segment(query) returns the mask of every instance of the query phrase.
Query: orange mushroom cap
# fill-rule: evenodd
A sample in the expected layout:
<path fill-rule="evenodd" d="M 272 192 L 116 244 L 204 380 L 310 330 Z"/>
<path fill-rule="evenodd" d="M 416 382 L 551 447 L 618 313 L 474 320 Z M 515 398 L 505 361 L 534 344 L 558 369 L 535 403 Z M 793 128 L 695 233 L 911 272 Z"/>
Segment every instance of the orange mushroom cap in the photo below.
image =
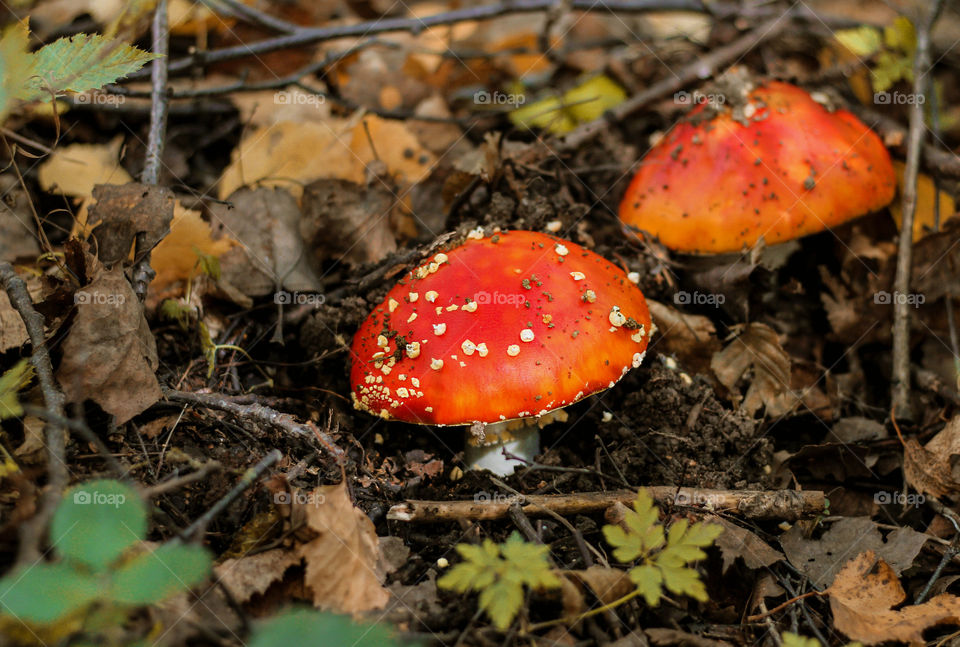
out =
<path fill-rule="evenodd" d="M 745 103 L 735 110 L 730 104 L 718 106 L 716 115 L 707 119 L 708 104 L 700 104 L 649 151 L 627 190 L 618 212 L 623 223 L 655 236 L 671 250 L 690 253 L 731 253 L 756 244 L 761 237 L 771 245 L 827 229 L 885 206 L 893 199 L 897 181 L 890 157 L 880 138 L 850 112 L 843 110 L 829 111 L 799 87 L 771 80 L 749 92 Z"/>
<path fill-rule="evenodd" d="M 642 361 L 653 328 L 644 296 L 623 271 L 592 251 L 549 235 L 527 231 L 501 232 L 487 238 L 476 229 L 461 246 L 436 255 L 404 277 L 362 324 L 352 341 L 352 395 L 356 407 L 384 417 L 422 424 L 461 425 L 477 422 L 488 423 L 542 415 L 609 387 Z"/>

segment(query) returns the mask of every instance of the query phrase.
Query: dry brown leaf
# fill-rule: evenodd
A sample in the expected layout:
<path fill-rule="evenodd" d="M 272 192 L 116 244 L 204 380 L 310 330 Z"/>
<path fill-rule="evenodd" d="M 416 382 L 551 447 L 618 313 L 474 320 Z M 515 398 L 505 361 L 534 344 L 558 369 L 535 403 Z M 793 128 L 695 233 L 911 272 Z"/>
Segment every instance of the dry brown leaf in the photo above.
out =
<path fill-rule="evenodd" d="M 575 615 L 583 612 L 588 607 L 585 597 L 588 593 L 604 604 L 608 604 L 620 598 L 634 590 L 636 586 L 625 571 L 601 566 L 595 565 L 583 570 L 572 570 L 562 572 L 562 578 L 563 584 L 561 593 L 565 615 Z"/>
<path fill-rule="evenodd" d="M 950 594 L 941 594 L 920 605 L 912 605 L 896 610 L 891 609 L 905 600 L 906 595 L 893 569 L 885 562 L 877 558 L 873 551 L 866 551 L 845 564 L 826 593 L 830 596 L 830 604 L 836 628 L 850 638 L 867 646 L 892 641 L 901 641 L 917 647 L 926 644 L 921 633 L 931 627 L 943 624 L 960 624 L 960 598 Z"/>
<path fill-rule="evenodd" d="M 98 259 L 107 266 L 127 260 L 137 234 L 144 234 L 144 249 L 153 249 L 169 231 L 174 209 L 173 193 L 168 189 L 131 182 L 124 185 L 100 184 L 93 188 L 92 196 L 96 202 L 90 205 L 87 226 L 93 226 L 92 235 L 95 239 Z"/>
<path fill-rule="evenodd" d="M 954 416 L 940 432 L 923 447 L 915 438 L 908 438 L 904 443 L 904 456 L 903 469 L 906 480 L 917 491 L 936 497 L 957 494 L 960 490 L 960 435 L 960 416 Z"/>
<path fill-rule="evenodd" d="M 657 343 L 661 353 L 675 355 L 683 367 L 695 373 L 707 373 L 710 359 L 720 348 L 720 343 L 716 336 L 715 326 L 707 317 L 683 313 L 665 304 L 652 300 L 647 300 L 652 319 L 656 324 L 660 337 Z"/>
<path fill-rule="evenodd" d="M 751 569 L 756 569 L 769 566 L 776 562 L 784 559 L 784 555 L 771 547 L 754 533 L 746 529 L 729 522 L 722 518 L 714 516 L 712 520 L 724 527 L 724 532 L 717 538 L 716 543 L 721 550 L 723 565 L 722 569 L 724 574 L 738 557 L 742 558 L 747 567 Z"/>
<path fill-rule="evenodd" d="M 34 258 L 41 253 L 31 208 L 31 199 L 16 177 L 11 174 L 0 175 L 0 195 L 4 196 L 0 204 L 0 261 L 12 262 L 18 258 Z"/>
<path fill-rule="evenodd" d="M 281 580 L 288 568 L 300 563 L 301 557 L 292 550 L 278 548 L 253 555 L 228 559 L 215 566 L 214 570 L 219 581 L 224 584 L 238 602 L 244 603 L 257 594 L 264 594 L 273 583 Z"/>
<path fill-rule="evenodd" d="M 301 211 L 293 197 L 286 190 L 266 188 L 250 189 L 244 188 L 229 197 L 232 207 L 217 204 L 211 207 L 212 225 L 220 235 L 234 239 L 238 244 L 221 256 L 221 280 L 234 286 L 248 297 L 258 297 L 272 293 L 281 288 L 292 292 L 303 291 L 317 291 L 320 286 L 320 278 L 312 262 L 313 258 L 299 231 Z"/>
<path fill-rule="evenodd" d="M 763 323 L 752 323 L 742 326 L 740 334 L 722 350 L 714 354 L 711 360 L 711 368 L 719 381 L 733 394 L 734 401 L 740 398 L 736 385 L 749 372 L 753 374 L 748 378 L 749 386 L 740 406 L 751 416 L 763 405 L 768 416 L 776 416 L 784 414 L 796 405 L 797 399 L 790 390 L 791 371 L 790 358 L 780 344 L 775 330 Z"/>
<path fill-rule="evenodd" d="M 203 220 L 200 212 L 185 208 L 176 201 L 169 234 L 154 248 L 151 258 L 151 263 L 156 275 L 150 287 L 152 300 L 158 300 L 180 294 L 181 283 L 200 273 L 197 267 L 198 253 L 219 258 L 237 243 L 230 238 L 225 236 L 216 240 L 212 238 L 210 225 Z"/>
<path fill-rule="evenodd" d="M 0 290 L 0 353 L 4 352 L 10 349 L 19 347 L 26 343 L 29 339 L 28 333 L 18 312 L 13 308 L 5 291 Z"/>
<path fill-rule="evenodd" d="M 107 412 L 116 416 L 116 424 L 122 424 L 157 401 L 162 395 L 155 373 L 158 363 L 156 344 L 143 313 L 143 309 L 122 271 L 122 267 L 118 266 L 112 270 L 101 270 L 91 283 L 76 293 L 77 315 L 63 344 L 63 360 L 56 375 L 69 401 L 78 403 L 91 398 Z"/>
<path fill-rule="evenodd" d="M 936 231 L 935 195 L 936 189 L 933 179 L 924 173 L 919 173 L 917 180 L 916 203 L 913 226 L 913 239 L 915 243 L 930 233 Z M 902 220 L 902 202 L 900 197 L 903 193 L 905 164 L 899 161 L 893 161 L 894 167 L 896 171 L 900 193 L 890 205 L 890 210 L 899 230 Z M 956 214 L 956 205 L 951 195 L 945 191 L 941 189 L 939 193 L 939 220 L 941 225 Z"/>
<path fill-rule="evenodd" d="M 299 502 L 305 496 L 305 503 L 294 503 L 305 516 L 307 526 L 317 533 L 317 537 L 299 546 L 296 553 L 304 559 L 306 566 L 304 580 L 312 592 L 314 606 L 343 613 L 355 613 L 384 607 L 389 599 L 389 593 L 383 585 L 383 573 L 378 561 L 379 555 L 378 540 L 373 524 L 364 512 L 354 506 L 347 491 L 346 480 L 337 485 L 322 486 L 309 493 L 303 492 L 296 498 Z"/>

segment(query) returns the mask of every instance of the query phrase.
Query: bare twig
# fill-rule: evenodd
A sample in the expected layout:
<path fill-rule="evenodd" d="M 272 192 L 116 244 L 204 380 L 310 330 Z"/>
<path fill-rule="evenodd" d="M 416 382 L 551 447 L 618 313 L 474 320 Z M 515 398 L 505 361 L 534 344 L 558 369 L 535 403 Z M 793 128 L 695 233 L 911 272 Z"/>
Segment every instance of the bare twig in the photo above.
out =
<path fill-rule="evenodd" d="M 709 511 L 734 513 L 750 519 L 770 519 L 791 521 L 820 514 L 824 511 L 825 501 L 824 493 L 819 491 L 757 491 L 713 490 L 659 486 L 646 488 L 659 504 L 684 505 L 701 502 L 706 504 Z M 391 520 L 414 522 L 441 522 L 461 519 L 476 520 L 498 519 L 505 517 L 512 502 L 438 501 L 409 500 L 391 507 L 386 516 Z M 549 511 L 559 514 L 589 513 L 604 509 L 615 503 L 631 504 L 637 495 L 635 491 L 593 492 L 564 495 L 523 495 L 522 511 L 531 516 L 541 516 Z"/>
<path fill-rule="evenodd" d="M 919 99 L 926 96 L 927 76 L 931 69 L 930 48 L 930 32 L 942 8 L 942 0 L 933 0 L 924 16 L 915 21 L 917 42 L 913 67 L 914 77 L 914 100 L 910 106 L 906 164 L 904 175 L 902 198 L 902 215 L 894 289 L 894 294 L 907 295 L 910 290 L 914 214 L 917 200 L 917 184 L 920 154 L 926 130 L 924 120 L 924 101 Z M 892 353 L 891 406 L 905 419 L 913 419 L 910 398 L 910 306 L 905 298 L 894 301 L 894 317 L 892 335 Z"/>
<path fill-rule="evenodd" d="M 318 440 L 325 450 L 340 463 L 345 459 L 345 453 L 328 435 L 311 424 L 301 424 L 291 416 L 257 403 L 243 405 L 232 402 L 217 394 L 204 394 L 165 390 L 164 394 L 170 400 L 196 405 L 227 412 L 236 418 L 242 426 L 249 428 L 252 423 L 261 424 L 309 441 Z"/>
<path fill-rule="evenodd" d="M 25 282 L 16 273 L 10 263 L 0 261 L 0 284 L 8 296 L 12 306 L 17 310 L 27 330 L 33 349 L 31 358 L 43 396 L 45 407 L 52 417 L 64 418 L 64 397 L 54 378 L 52 365 L 45 341 L 43 316 L 35 310 Z M 45 529 L 68 481 L 64 428 L 59 424 L 48 422 L 44 429 L 46 447 L 48 455 L 48 486 L 38 511 L 33 517 L 21 525 L 17 565 L 32 564 L 40 555 L 40 546 Z"/>
<path fill-rule="evenodd" d="M 151 62 L 151 104 L 149 133 L 142 180 L 144 184 L 157 185 L 159 181 L 161 161 L 166 133 L 168 109 L 167 86 L 168 73 L 167 66 L 168 47 L 169 43 L 167 0 L 157 0 L 152 25 L 152 52 L 160 56 Z M 151 249 L 146 248 L 146 232 L 141 232 L 136 235 L 135 260 L 132 273 L 134 291 L 141 302 L 145 300 L 148 287 L 156 273 L 150 266 Z"/>
<path fill-rule="evenodd" d="M 128 472 L 119 462 L 101 438 L 82 420 L 75 420 L 58 415 L 45 408 L 27 404 L 22 404 L 25 413 L 45 420 L 73 431 L 85 441 L 95 447 L 117 479 L 126 479 Z"/>
<path fill-rule="evenodd" d="M 204 4 L 219 12 L 227 13 L 242 19 L 250 23 L 271 29 L 280 33 L 290 34 L 299 31 L 301 27 L 261 11 L 237 0 L 201 0 Z"/>
<path fill-rule="evenodd" d="M 270 452 L 254 466 L 246 471 L 238 483 L 213 506 L 178 535 L 181 540 L 188 541 L 196 534 L 206 528 L 210 521 L 224 510 L 241 494 L 263 475 L 267 469 L 282 458 L 282 454 L 279 450 L 275 449 Z"/>
<path fill-rule="evenodd" d="M 711 76 L 719 69 L 730 64 L 761 43 L 778 35 L 790 22 L 785 15 L 765 22 L 732 43 L 716 49 L 683 68 L 677 74 L 669 76 L 657 82 L 610 110 L 608 114 L 581 125 L 560 139 L 554 150 L 567 151 L 575 149 L 607 128 L 610 122 L 622 120 L 658 98 L 677 91 L 692 83 L 705 80 Z"/>

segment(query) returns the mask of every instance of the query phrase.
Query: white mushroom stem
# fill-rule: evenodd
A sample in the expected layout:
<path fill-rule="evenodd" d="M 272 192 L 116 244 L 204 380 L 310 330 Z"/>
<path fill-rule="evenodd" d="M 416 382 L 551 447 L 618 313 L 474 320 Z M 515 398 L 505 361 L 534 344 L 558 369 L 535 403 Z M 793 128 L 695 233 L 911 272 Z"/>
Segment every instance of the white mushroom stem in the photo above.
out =
<path fill-rule="evenodd" d="M 507 476 L 513 473 L 514 469 L 525 465 L 524 461 L 533 462 L 536 456 L 540 453 L 539 432 L 541 428 L 555 421 L 565 421 L 567 417 L 566 411 L 558 410 L 542 416 L 485 424 L 479 423 L 467 428 L 465 448 L 465 461 L 469 469 L 481 470 L 486 469 L 499 476 Z"/>

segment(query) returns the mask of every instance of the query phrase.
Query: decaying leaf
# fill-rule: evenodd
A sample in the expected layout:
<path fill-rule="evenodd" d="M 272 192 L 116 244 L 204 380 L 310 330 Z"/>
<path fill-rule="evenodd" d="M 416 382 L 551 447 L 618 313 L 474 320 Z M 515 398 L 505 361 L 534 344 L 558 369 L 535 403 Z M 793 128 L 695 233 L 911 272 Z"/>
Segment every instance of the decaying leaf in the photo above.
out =
<path fill-rule="evenodd" d="M 383 574 L 378 562 L 379 555 L 378 540 L 373 524 L 364 512 L 354 506 L 347 491 L 347 485 L 345 481 L 337 485 L 322 486 L 310 493 L 304 493 L 307 503 L 293 503 L 301 508 L 309 528 L 317 533 L 317 537 L 297 547 L 297 554 L 304 559 L 306 566 L 304 581 L 313 593 L 313 602 L 316 607 L 346 613 L 355 613 L 384 607 L 389 599 L 389 592 L 383 586 Z"/>
<path fill-rule="evenodd" d="M 313 258 L 300 233 L 301 211 L 292 195 L 283 189 L 260 188 L 256 189 L 243 188 L 230 196 L 231 206 L 213 205 L 211 209 L 212 226 L 219 230 L 220 235 L 234 239 L 238 244 L 222 256 L 220 262 L 222 279 L 250 297 L 264 296 L 282 288 L 289 291 L 317 291 L 320 286 L 320 278 L 313 264 Z"/>
<path fill-rule="evenodd" d="M 732 523 L 720 517 L 713 517 L 713 520 L 723 526 L 724 532 L 716 539 L 716 544 L 721 550 L 724 573 L 738 557 L 742 558 L 746 566 L 751 569 L 763 568 L 783 559 L 784 555 L 771 547 L 753 532 Z"/>
<path fill-rule="evenodd" d="M 134 180 L 119 163 L 119 153 L 123 143 L 123 138 L 118 136 L 108 143 L 102 144 L 74 144 L 57 148 L 38 168 L 38 179 L 42 190 L 50 192 L 56 192 L 73 197 L 82 198 L 92 195 L 94 187 L 99 184 L 113 184 L 124 185 Z"/>
<path fill-rule="evenodd" d="M 0 195 L 4 196 L 0 204 L 0 261 L 11 262 L 18 258 L 30 258 L 39 255 L 40 247 L 32 213 L 30 196 L 13 174 L 0 175 Z"/>
<path fill-rule="evenodd" d="M 264 594 L 273 583 L 281 580 L 288 569 L 301 562 L 302 557 L 294 551 L 278 548 L 253 555 L 228 559 L 213 567 L 216 575 L 223 585 L 227 587 L 238 602 L 244 603 L 257 594 Z"/>
<path fill-rule="evenodd" d="M 884 540 L 876 523 L 868 517 L 845 517 L 834 523 L 819 540 L 805 539 L 803 524 L 796 524 L 781 537 L 781 545 L 791 563 L 818 586 L 828 586 L 832 582 L 846 559 L 851 555 L 870 550 L 884 559 L 896 575 L 910 567 L 927 539 L 926 535 L 907 527 L 902 527 L 890 532 Z"/>
<path fill-rule="evenodd" d="M 19 313 L 13 308 L 5 291 L 0 290 L 0 353 L 4 352 L 9 349 L 19 347 L 28 341 L 29 337 Z"/>
<path fill-rule="evenodd" d="M 63 344 L 63 360 L 56 375 L 69 401 L 76 402 L 92 399 L 116 418 L 117 424 L 122 424 L 157 401 L 162 396 L 155 372 L 158 366 L 156 344 L 143 313 L 143 309 L 120 267 L 110 270 L 101 269 L 92 282 L 76 293 L 77 315 Z"/>
<path fill-rule="evenodd" d="M 93 188 L 92 196 L 97 201 L 89 207 L 88 225 L 95 227 L 91 233 L 96 240 L 98 260 L 106 265 L 112 265 L 128 258 L 135 238 L 140 233 L 145 234 L 145 250 L 153 249 L 169 231 L 174 209 L 173 194 L 169 189 L 130 182 L 124 185 L 98 185 Z"/>
<path fill-rule="evenodd" d="M 957 494 L 960 490 L 960 416 L 954 416 L 947 425 L 923 447 L 915 438 L 907 438 L 904 444 L 904 454 L 903 469 L 906 480 L 917 491 L 936 497 Z"/>
<path fill-rule="evenodd" d="M 662 353 L 675 354 L 683 367 L 696 373 L 704 373 L 709 369 L 710 358 L 721 349 L 714 324 L 705 316 L 682 313 L 672 307 L 648 298 L 647 301 L 653 321 L 657 323 L 657 331 L 660 337 L 658 344 Z"/>
<path fill-rule="evenodd" d="M 798 399 L 790 390 L 790 358 L 779 342 L 776 331 L 763 323 L 750 323 L 741 327 L 741 333 L 722 350 L 714 354 L 711 361 L 711 368 L 719 381 L 738 399 L 736 385 L 748 372 L 752 373 L 747 392 L 740 405 L 750 416 L 763 406 L 768 416 L 777 416 L 786 413 L 796 405 Z"/>
<path fill-rule="evenodd" d="M 636 585 L 627 573 L 623 570 L 595 565 L 583 570 L 562 571 L 562 594 L 564 614 L 568 616 L 580 614 L 588 607 L 588 594 L 603 604 L 609 604 L 636 589 Z"/>
<path fill-rule="evenodd" d="M 906 594 L 899 581 L 896 572 L 884 561 L 868 550 L 847 562 L 838 573 L 833 583 L 827 591 L 836 629 L 867 646 L 892 641 L 901 641 L 916 647 L 926 644 L 921 633 L 931 627 L 944 624 L 960 624 L 960 598 L 950 594 L 941 594 L 920 605 L 910 605 L 897 610 L 891 609 L 906 600 Z"/>
<path fill-rule="evenodd" d="M 913 237 L 914 243 L 930 233 L 936 231 L 937 216 L 939 216 L 940 226 L 956 214 L 956 205 L 951 195 L 941 188 L 939 192 L 939 212 L 937 206 L 935 195 L 937 192 L 933 178 L 921 172 L 917 177 L 916 200 L 913 227 Z M 902 221 L 902 201 L 897 197 L 890 205 L 890 210 L 899 229 Z M 899 161 L 893 161 L 897 176 L 899 188 L 902 195 L 904 185 L 904 175 L 905 164 Z"/>
<path fill-rule="evenodd" d="M 390 228 L 390 214 L 396 202 L 394 194 L 378 183 L 367 186 L 340 179 L 321 179 L 305 187 L 303 197 L 303 217 L 300 223 L 300 229 L 303 239 L 320 259 L 341 259 L 358 264 L 380 260 L 397 248 L 396 240 Z"/>

